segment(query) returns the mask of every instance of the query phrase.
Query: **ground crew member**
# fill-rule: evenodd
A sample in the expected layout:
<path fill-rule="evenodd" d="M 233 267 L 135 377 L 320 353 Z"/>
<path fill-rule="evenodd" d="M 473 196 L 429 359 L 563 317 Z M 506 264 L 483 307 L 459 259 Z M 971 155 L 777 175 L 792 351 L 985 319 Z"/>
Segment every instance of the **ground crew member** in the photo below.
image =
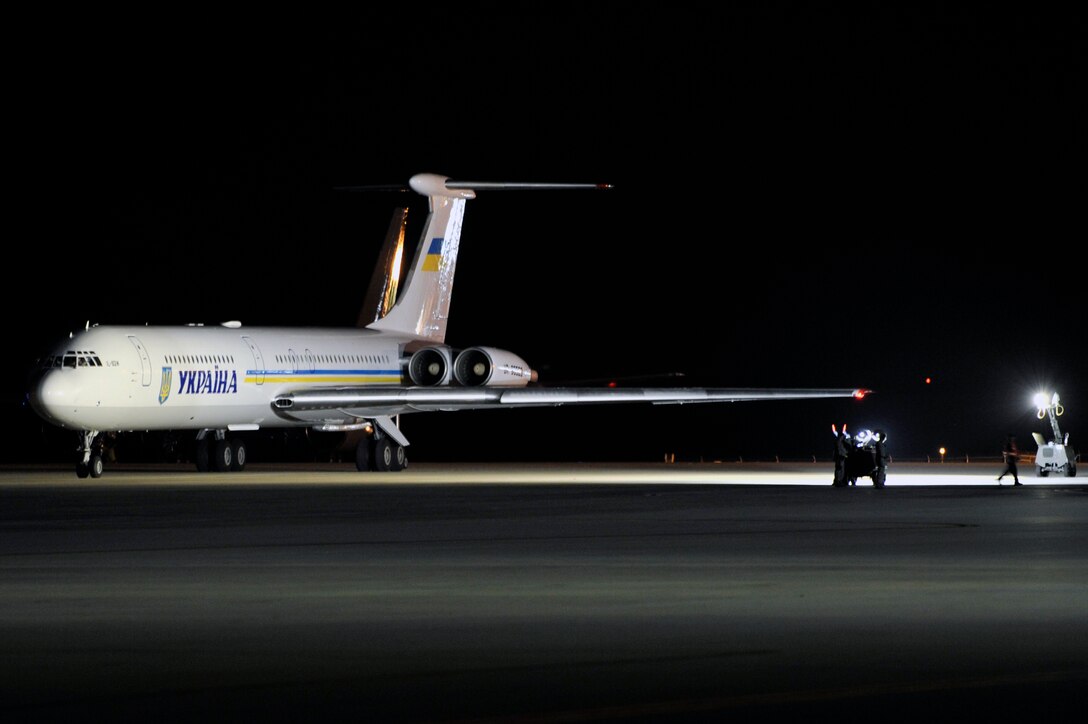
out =
<path fill-rule="evenodd" d="M 874 458 L 876 467 L 873 476 L 874 486 L 879 488 L 884 487 L 886 476 L 888 458 L 885 446 L 887 435 L 881 430 L 874 431 Z"/>
<path fill-rule="evenodd" d="M 833 483 L 834 487 L 846 487 L 846 468 L 847 458 L 850 452 L 851 442 L 846 430 L 845 423 L 840 434 L 833 423 L 832 430 L 836 438 L 834 453 L 834 459 L 835 467 Z"/>
<path fill-rule="evenodd" d="M 1003 455 L 1006 466 L 1005 470 L 997 478 L 999 484 L 1005 475 L 1011 473 L 1014 477 L 1014 485 L 1021 485 L 1018 478 L 1017 463 L 1019 454 L 1015 436 L 1009 433 L 1006 443 L 1003 447 Z"/>

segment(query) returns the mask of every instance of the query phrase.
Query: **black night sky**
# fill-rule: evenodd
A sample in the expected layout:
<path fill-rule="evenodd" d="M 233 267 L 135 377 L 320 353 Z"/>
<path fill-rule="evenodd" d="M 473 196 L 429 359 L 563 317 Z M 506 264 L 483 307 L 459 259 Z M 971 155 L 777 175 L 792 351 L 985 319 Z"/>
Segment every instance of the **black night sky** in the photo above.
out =
<path fill-rule="evenodd" d="M 684 385 L 870 387 L 878 392 L 867 400 L 652 408 L 618 407 L 420 415 L 403 421 L 415 460 L 656 460 L 671 450 L 679 460 L 830 456 L 830 422 L 888 429 L 892 455 L 922 459 L 943 444 L 955 455 L 996 456 L 1008 431 L 1030 448 L 1030 431 L 1044 431 L 1029 403 L 1038 387 L 1057 388 L 1067 405 L 1063 425 L 1076 445 L 1088 431 L 1084 282 L 1084 26 L 1057 13 L 1009 16 L 971 11 L 752 5 L 755 9 L 544 4 L 479 4 L 437 12 L 415 8 L 261 26 L 198 19 L 151 23 L 141 30 L 29 27 L 20 61 L 9 68 L 9 190 L 14 218 L 8 232 L 5 419 L 16 441 L 40 434 L 41 423 L 21 408 L 25 368 L 55 340 L 82 324 L 244 321 L 246 325 L 353 325 L 391 212 L 403 196 L 334 193 L 336 185 L 398 183 L 423 170 L 465 179 L 611 182 L 612 193 L 482 194 L 467 207 L 448 341 L 455 346 L 490 345 L 515 350 L 553 384 L 632 379 L 682 371 Z M 422 223 L 425 201 L 414 199 L 412 239 Z"/>

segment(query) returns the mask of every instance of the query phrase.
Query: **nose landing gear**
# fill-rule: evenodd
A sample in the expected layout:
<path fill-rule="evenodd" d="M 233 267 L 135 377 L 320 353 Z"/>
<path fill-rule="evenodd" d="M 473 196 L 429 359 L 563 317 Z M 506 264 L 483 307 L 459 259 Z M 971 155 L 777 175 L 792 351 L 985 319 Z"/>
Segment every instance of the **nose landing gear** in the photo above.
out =
<path fill-rule="evenodd" d="M 104 446 L 102 437 L 97 430 L 80 431 L 80 443 L 77 449 L 76 473 L 78 478 L 83 479 L 89 477 L 100 478 L 104 471 Z"/>

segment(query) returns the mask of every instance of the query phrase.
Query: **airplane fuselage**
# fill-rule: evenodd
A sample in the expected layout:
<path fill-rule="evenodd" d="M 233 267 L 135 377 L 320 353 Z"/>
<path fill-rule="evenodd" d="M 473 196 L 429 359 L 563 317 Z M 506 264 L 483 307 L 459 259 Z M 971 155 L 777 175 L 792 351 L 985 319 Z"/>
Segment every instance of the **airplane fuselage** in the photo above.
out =
<path fill-rule="evenodd" d="M 95 326 L 73 335 L 41 360 L 29 397 L 36 412 L 50 422 L 81 433 L 76 475 L 100 477 L 105 463 L 103 432 L 150 430 L 195 430 L 194 460 L 198 470 L 242 470 L 246 462 L 245 437 L 232 433 L 273 427 L 308 427 L 320 431 L 365 431 L 355 450 L 358 470 L 396 471 L 405 468 L 408 441 L 399 428 L 397 415 L 413 412 L 621 403 L 673 404 L 865 396 L 862 389 L 653 388 L 569 388 L 531 387 L 538 377 L 525 360 L 508 350 L 481 345 L 457 350 L 444 343 L 465 205 L 479 189 L 601 188 L 601 185 L 492 182 L 458 182 L 433 174 L 416 174 L 408 186 L 428 199 L 430 211 L 403 289 L 391 307 L 387 296 L 380 315 L 361 329 L 292 328 L 243 328 L 237 321 L 217 326 L 147 327 Z M 379 282 L 398 280 L 405 216 L 387 237 L 389 267 L 380 267 L 374 278 Z"/>
<path fill-rule="evenodd" d="M 247 429 L 312 425 L 278 413 L 272 402 L 277 395 L 290 391 L 344 387 L 403 387 L 401 358 L 406 339 L 368 329 L 269 328 L 230 326 L 134 327 L 104 326 L 91 328 L 74 335 L 42 360 L 30 399 L 39 414 L 61 427 L 79 430 L 116 430 Z"/>

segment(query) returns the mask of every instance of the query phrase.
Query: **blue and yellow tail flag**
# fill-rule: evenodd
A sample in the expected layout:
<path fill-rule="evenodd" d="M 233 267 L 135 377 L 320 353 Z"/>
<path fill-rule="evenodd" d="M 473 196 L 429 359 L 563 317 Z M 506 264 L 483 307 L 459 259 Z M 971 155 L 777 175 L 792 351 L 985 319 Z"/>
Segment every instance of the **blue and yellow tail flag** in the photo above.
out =
<path fill-rule="evenodd" d="M 442 256 L 443 238 L 439 237 L 432 239 L 422 266 L 422 271 L 439 271 Z"/>

